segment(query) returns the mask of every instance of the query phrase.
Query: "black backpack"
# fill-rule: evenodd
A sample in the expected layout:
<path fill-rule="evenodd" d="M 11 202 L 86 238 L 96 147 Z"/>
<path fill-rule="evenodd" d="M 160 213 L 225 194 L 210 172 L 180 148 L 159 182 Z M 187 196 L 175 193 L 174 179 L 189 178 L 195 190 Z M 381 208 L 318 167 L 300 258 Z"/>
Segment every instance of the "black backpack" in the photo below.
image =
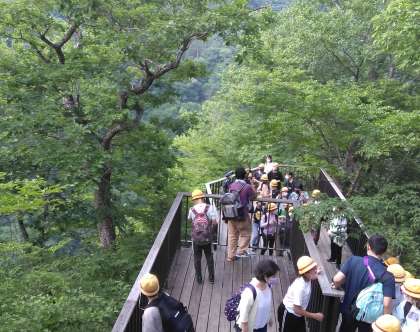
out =
<path fill-rule="evenodd" d="M 151 301 L 146 307 L 152 307 L 154 306 L 158 308 L 161 316 L 163 328 L 165 332 L 195 332 L 193 324 L 192 319 L 185 306 L 174 298 L 162 292 L 159 297 Z"/>
<path fill-rule="evenodd" d="M 223 195 L 220 200 L 222 212 L 223 212 L 223 216 L 225 220 L 242 220 L 245 216 L 245 206 L 242 205 L 240 198 L 240 193 L 247 184 L 245 183 L 237 190 L 231 190 Z"/>

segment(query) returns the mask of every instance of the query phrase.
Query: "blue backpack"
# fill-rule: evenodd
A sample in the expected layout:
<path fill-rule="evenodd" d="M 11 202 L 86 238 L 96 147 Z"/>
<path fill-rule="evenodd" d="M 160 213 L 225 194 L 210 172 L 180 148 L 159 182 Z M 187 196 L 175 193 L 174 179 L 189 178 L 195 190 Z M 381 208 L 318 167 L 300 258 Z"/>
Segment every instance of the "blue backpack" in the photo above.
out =
<path fill-rule="evenodd" d="M 235 321 L 238 314 L 238 308 L 241 297 L 242 292 L 246 289 L 244 288 L 249 288 L 252 290 L 254 302 L 257 296 L 255 287 L 249 283 L 242 286 L 241 287 L 238 292 L 234 293 L 226 302 L 225 306 L 224 313 L 228 321 Z"/>
<path fill-rule="evenodd" d="M 383 301 L 384 301 L 383 290 L 382 278 L 386 271 L 386 269 L 381 277 L 377 279 L 368 264 L 368 258 L 369 257 L 365 256 L 363 261 L 368 271 L 369 280 L 372 284 L 360 291 L 360 292 L 357 296 L 355 303 L 353 307 L 353 314 L 356 320 L 371 324 L 380 316 L 383 315 L 384 310 Z"/>

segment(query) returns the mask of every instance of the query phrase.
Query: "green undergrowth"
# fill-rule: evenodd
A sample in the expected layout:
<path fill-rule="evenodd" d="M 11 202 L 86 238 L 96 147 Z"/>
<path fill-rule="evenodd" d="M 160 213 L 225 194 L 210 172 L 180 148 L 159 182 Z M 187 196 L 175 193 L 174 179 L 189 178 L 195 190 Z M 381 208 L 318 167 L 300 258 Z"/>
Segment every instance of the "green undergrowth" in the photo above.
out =
<path fill-rule="evenodd" d="M 96 244 L 83 241 L 84 250 L 76 256 L 62 255 L 57 255 L 58 245 L 50 249 L 42 248 L 26 243 L 0 243 L 0 278 L 2 285 L 0 289 L 0 331 L 101 331 L 110 330 L 122 306 L 151 245 L 152 239 L 152 232 L 145 232 L 132 234 L 117 242 L 116 250 L 103 251 Z"/>

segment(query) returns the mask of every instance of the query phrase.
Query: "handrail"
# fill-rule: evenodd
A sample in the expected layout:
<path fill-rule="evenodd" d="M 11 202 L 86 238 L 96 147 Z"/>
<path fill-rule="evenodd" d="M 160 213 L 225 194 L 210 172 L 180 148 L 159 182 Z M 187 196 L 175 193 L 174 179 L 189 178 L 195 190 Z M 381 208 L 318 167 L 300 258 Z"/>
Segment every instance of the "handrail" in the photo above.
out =
<path fill-rule="evenodd" d="M 181 206 L 182 200 L 187 193 L 178 193 L 171 207 L 149 252 L 136 279 L 125 303 L 113 327 L 112 332 L 124 332 L 129 325 L 132 319 L 133 313 L 138 306 L 139 301 L 141 297 L 140 288 L 140 279 L 146 274 L 154 271 L 157 258 L 160 253 L 160 250 L 163 244 L 170 234 L 174 222 L 179 221 L 176 216 Z M 176 246 L 180 244 L 180 228 L 179 233 L 178 243 L 176 243 L 176 239 L 173 239 Z M 179 227 L 181 226 L 179 222 Z"/>

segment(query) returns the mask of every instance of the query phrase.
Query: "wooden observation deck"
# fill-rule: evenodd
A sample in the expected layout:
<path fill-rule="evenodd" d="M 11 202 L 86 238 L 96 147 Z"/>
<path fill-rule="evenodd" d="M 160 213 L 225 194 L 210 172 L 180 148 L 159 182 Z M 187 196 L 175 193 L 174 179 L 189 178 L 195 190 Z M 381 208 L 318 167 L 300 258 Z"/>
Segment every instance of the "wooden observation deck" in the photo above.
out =
<path fill-rule="evenodd" d="M 223 222 L 219 223 L 218 234 L 214 244 L 215 284 L 208 283 L 204 256 L 202 260 L 204 283 L 200 284 L 196 283 L 190 237 L 190 227 L 186 217 L 190 206 L 190 193 L 178 193 L 147 256 L 117 319 L 112 330 L 114 332 L 132 331 L 137 332 L 142 331 L 141 324 L 142 308 L 146 306 L 147 300 L 140 292 L 139 281 L 143 275 L 150 272 L 156 274 L 161 282 L 161 288 L 185 304 L 192 316 L 197 332 L 226 332 L 233 331 L 233 326 L 226 319 L 223 311 L 226 300 L 243 284 L 251 280 L 253 268 L 262 259 L 273 259 L 280 267 L 280 284 L 273 287 L 273 325 L 268 328 L 270 332 L 278 331 L 278 326 L 276 310 L 291 283 L 296 276 L 295 264 L 298 258 L 306 253 L 318 262 L 322 272 L 314 283 L 308 310 L 324 313 L 326 319 L 321 323 L 307 319 L 308 330 L 312 332 L 323 331 L 327 332 L 334 331 L 339 317 L 339 304 L 344 292 L 330 288 L 330 281 L 337 270 L 335 266 L 326 261 L 329 256 L 329 240 L 325 230 L 321 230 L 320 242 L 316 246 L 310 234 L 303 234 L 296 221 L 287 233 L 289 244 L 276 249 L 273 256 L 257 255 L 230 262 L 226 262 L 227 227 Z M 297 166 L 283 166 L 287 170 L 292 170 L 302 179 L 307 189 L 319 188 L 325 194 L 345 200 L 343 195 L 330 176 L 322 169 L 317 169 L 319 173 L 310 172 Z M 366 252 L 364 246 L 367 240 L 367 236 L 360 221 L 355 219 L 349 222 L 348 229 L 350 236 L 343 250 L 343 262 L 352 254 L 362 255 Z M 208 202 L 219 208 L 220 190 L 223 178 L 206 184 Z M 262 202 L 286 202 L 278 199 L 261 199 Z"/>

